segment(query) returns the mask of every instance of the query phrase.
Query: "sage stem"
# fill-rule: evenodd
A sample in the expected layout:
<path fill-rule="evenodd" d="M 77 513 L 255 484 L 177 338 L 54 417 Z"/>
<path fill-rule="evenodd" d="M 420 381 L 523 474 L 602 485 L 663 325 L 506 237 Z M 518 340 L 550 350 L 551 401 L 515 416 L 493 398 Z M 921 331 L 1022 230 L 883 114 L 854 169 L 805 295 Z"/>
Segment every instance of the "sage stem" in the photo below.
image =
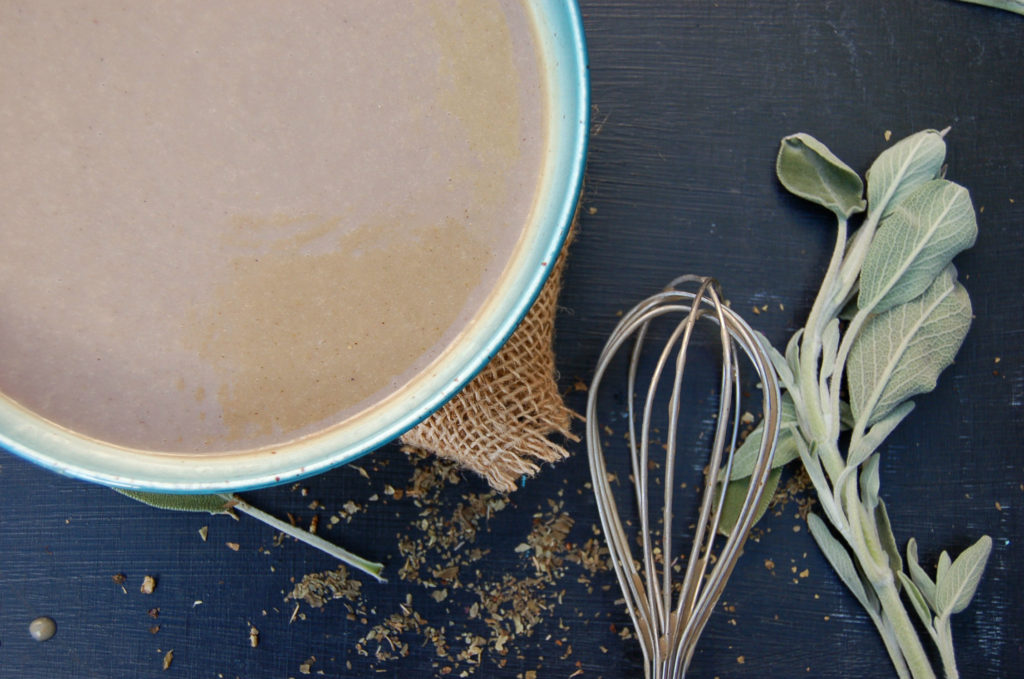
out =
<path fill-rule="evenodd" d="M 832 309 L 826 309 L 826 305 L 832 298 L 836 280 L 843 263 L 843 255 L 846 247 L 848 227 L 846 218 L 837 217 L 837 235 L 831 258 L 818 294 L 812 306 L 801 343 L 800 360 L 801 369 L 799 377 L 801 392 L 805 400 L 805 417 L 815 438 L 823 438 L 832 427 L 827 425 L 822 416 L 820 392 L 813 377 L 819 373 L 818 362 L 821 352 L 821 334 L 825 323 L 834 313 Z"/>
<path fill-rule="evenodd" d="M 823 439 L 815 442 L 816 448 L 822 460 L 829 478 L 834 484 L 840 476 L 845 468 L 845 462 L 834 439 Z"/>
<path fill-rule="evenodd" d="M 900 650 L 914 679 L 935 679 L 934 671 L 895 585 L 895 579 L 887 557 L 877 538 L 877 533 L 856 491 L 856 484 L 848 482 L 845 491 L 848 506 L 847 513 L 851 521 L 851 548 L 880 602 L 885 616 L 888 620 Z"/>
<path fill-rule="evenodd" d="M 936 619 L 935 627 L 937 634 L 936 645 L 939 651 L 946 679 L 959 679 L 959 674 L 956 663 L 953 647 L 952 632 L 948 616 L 942 616 Z"/>
<path fill-rule="evenodd" d="M 879 615 L 877 612 L 868 610 L 869 614 L 871 618 L 875 623 L 899 678 L 902 679 L 911 679 L 911 675 L 904 656 L 899 646 L 898 640 L 896 639 L 893 627 L 886 617 Z"/>
<path fill-rule="evenodd" d="M 928 658 L 895 586 L 891 573 L 878 583 L 873 583 L 873 588 L 878 596 L 884 612 L 889 619 L 892 626 L 894 635 L 914 679 L 935 679 L 936 675 L 932 669 Z M 863 564 L 863 555 L 858 555 Z"/>
<path fill-rule="evenodd" d="M 262 522 L 357 569 L 370 575 L 380 582 L 387 582 L 380 574 L 384 568 L 383 564 L 370 561 L 352 553 L 312 533 L 294 526 L 250 505 L 236 495 L 228 495 L 224 497 L 231 502 L 233 508 Z"/>
<path fill-rule="evenodd" d="M 833 429 L 830 433 L 830 440 L 835 441 L 839 434 L 839 399 L 845 367 L 846 360 L 857 336 L 870 315 L 870 310 L 859 310 L 851 321 L 842 338 L 835 361 L 835 369 L 830 384 L 830 394 L 831 398 L 830 409 L 833 416 Z"/>

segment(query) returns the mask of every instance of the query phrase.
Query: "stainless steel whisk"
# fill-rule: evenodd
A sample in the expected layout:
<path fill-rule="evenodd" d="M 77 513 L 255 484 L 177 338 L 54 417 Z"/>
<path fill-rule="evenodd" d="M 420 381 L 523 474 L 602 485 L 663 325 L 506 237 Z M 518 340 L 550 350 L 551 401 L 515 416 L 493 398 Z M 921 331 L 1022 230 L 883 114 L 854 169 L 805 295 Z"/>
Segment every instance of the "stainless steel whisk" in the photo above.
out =
<path fill-rule="evenodd" d="M 717 282 L 705 277 L 684 276 L 673 281 L 667 289 L 644 300 L 624 316 L 603 348 L 589 392 L 586 416 L 587 447 L 594 490 L 610 557 L 644 653 L 647 679 L 677 679 L 685 676 L 699 637 L 731 573 L 755 518 L 756 507 L 764 492 L 779 431 L 781 417 L 779 387 L 770 358 L 749 326 L 721 301 Z M 681 586 L 673 587 L 673 497 L 683 376 L 695 326 L 703 318 L 717 324 L 721 350 L 721 380 L 716 425 L 698 519 Z M 639 525 L 623 525 L 612 489 L 601 441 L 602 427 L 597 411 L 601 382 L 616 353 L 632 339 L 633 343 L 628 371 L 628 443 Z M 715 557 L 713 553 L 726 493 L 715 493 L 717 479 L 730 478 L 740 425 L 740 373 L 736 346 L 746 354 L 760 379 L 763 397 L 764 435 L 738 521 Z M 660 386 L 669 387 L 667 436 L 664 457 L 662 532 L 661 547 L 655 546 L 649 512 L 652 418 Z M 641 404 L 640 432 L 637 436 L 637 377 L 650 324 L 658 318 L 682 315 L 659 354 Z M 639 559 L 632 554 L 635 542 L 643 549 Z M 696 293 L 679 288 L 696 283 Z"/>

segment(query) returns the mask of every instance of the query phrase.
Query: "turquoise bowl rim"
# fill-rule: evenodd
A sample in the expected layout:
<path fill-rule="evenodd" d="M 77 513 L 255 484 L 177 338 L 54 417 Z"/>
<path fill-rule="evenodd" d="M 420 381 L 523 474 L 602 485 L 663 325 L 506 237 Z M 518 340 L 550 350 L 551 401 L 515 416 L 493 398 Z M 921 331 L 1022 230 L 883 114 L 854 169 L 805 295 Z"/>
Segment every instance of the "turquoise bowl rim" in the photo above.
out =
<path fill-rule="evenodd" d="M 411 383 L 378 405 L 328 430 L 274 448 L 245 452 L 187 454 L 140 451 L 111 445 L 77 434 L 36 415 L 0 395 L 0 447 L 60 474 L 113 487 L 168 493 L 234 492 L 292 482 L 353 461 L 394 440 L 441 407 L 465 386 L 501 348 L 531 307 L 553 267 L 574 217 L 582 186 L 590 122 L 589 78 L 586 45 L 580 10 L 575 0 L 536 0 L 531 3 L 548 80 L 549 138 L 545 174 L 530 227 L 503 279 L 502 293 L 486 306 L 449 350 Z"/>

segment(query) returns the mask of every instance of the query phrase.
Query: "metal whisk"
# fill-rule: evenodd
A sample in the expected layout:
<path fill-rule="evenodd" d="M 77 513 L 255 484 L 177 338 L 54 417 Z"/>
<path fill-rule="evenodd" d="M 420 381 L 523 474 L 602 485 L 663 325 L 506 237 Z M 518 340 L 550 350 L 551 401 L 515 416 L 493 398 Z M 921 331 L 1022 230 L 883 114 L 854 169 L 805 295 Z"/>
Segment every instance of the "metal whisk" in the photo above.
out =
<path fill-rule="evenodd" d="M 780 397 L 776 376 L 768 355 L 749 326 L 721 302 L 718 284 L 708 277 L 684 276 L 673 281 L 667 289 L 644 300 L 624 316 L 603 348 L 589 392 L 586 415 L 587 445 L 594 490 L 610 556 L 644 654 L 647 679 L 673 679 L 684 677 L 699 637 L 731 573 L 748 534 L 769 473 L 780 426 Z M 695 326 L 703 318 L 716 323 L 721 346 L 721 381 L 715 431 L 693 540 L 681 586 L 673 586 L 674 558 L 672 552 L 673 524 L 673 497 L 683 376 Z M 601 382 L 616 353 L 631 340 L 633 344 L 628 372 L 628 445 L 640 525 L 621 521 L 601 442 L 603 428 L 596 411 Z M 726 493 L 715 491 L 717 479 L 730 478 L 740 423 L 740 374 L 736 345 L 749 357 L 763 388 L 764 435 L 739 518 L 717 555 L 713 553 Z M 649 514 L 651 448 L 652 422 L 659 387 L 669 389 L 667 438 L 663 445 L 664 483 L 654 491 L 664 494 L 660 546 L 656 546 Z M 655 319 L 682 315 L 659 354 L 640 406 L 640 436 L 637 432 L 637 378 L 650 325 Z M 643 554 L 638 558 L 633 555 L 634 544 L 639 544 Z M 696 293 L 679 288 L 698 284 Z"/>

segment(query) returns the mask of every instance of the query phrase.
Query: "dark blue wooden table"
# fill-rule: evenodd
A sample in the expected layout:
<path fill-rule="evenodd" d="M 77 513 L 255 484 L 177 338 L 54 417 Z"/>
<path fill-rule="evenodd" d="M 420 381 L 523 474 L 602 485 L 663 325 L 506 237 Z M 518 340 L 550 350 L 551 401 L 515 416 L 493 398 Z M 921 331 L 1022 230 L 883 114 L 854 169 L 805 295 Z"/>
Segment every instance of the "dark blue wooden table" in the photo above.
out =
<path fill-rule="evenodd" d="M 582 4 L 590 52 L 594 122 L 582 224 L 570 261 L 557 324 L 557 361 L 569 405 L 582 411 L 585 394 L 573 386 L 586 381 L 616 315 L 682 272 L 717 275 L 735 309 L 768 308 L 747 318 L 778 345 L 803 323 L 829 255 L 833 228 L 821 212 L 785 195 L 773 178 L 774 158 L 780 137 L 800 130 L 815 135 L 860 172 L 893 140 L 924 128 L 950 127 L 948 177 L 968 187 L 980 212 L 978 245 L 955 261 L 974 301 L 975 322 L 956 362 L 885 446 L 880 484 L 901 546 L 914 536 L 929 569 L 944 547 L 957 552 L 985 533 L 995 540 L 989 567 L 972 606 L 953 620 L 963 677 L 1024 677 L 1024 558 L 1024 315 L 1024 17 L 948 0 L 719 0 L 712 2 L 585 0 Z M 551 573 L 539 573 L 523 545 L 532 531 L 566 512 L 575 522 L 565 539 L 579 555 L 597 524 L 583 445 L 570 442 L 572 457 L 530 480 L 501 506 L 479 479 L 466 477 L 414 498 L 413 472 L 424 465 L 389 445 L 351 466 L 290 486 L 249 493 L 246 499 L 280 516 L 291 513 L 303 526 L 319 514 L 321 535 L 387 564 L 387 586 L 361 576 L 361 596 L 298 608 L 284 597 L 305 574 L 334 569 L 333 561 L 251 520 L 156 511 L 99 487 L 52 475 L 6 453 L 0 457 L 0 677 L 101 677 L 276 678 L 309 676 L 637 677 L 640 657 L 612 575 L 566 559 Z M 894 677 L 875 629 L 817 551 L 793 500 L 770 513 L 758 527 L 701 642 L 691 677 Z M 476 538 L 457 548 L 429 547 L 423 527 L 482 503 L 493 511 L 472 518 Z M 57 621 L 57 636 L 42 645 L 29 638 L 28 623 L 42 614 Z M 418 581 L 398 576 L 410 548 L 418 545 L 428 558 Z M 459 586 L 430 570 L 431 561 L 460 560 Z M 403 633 L 386 626 L 405 606 L 422 618 Z M 523 600 L 538 608 L 516 633 L 511 606 Z M 503 655 L 494 645 L 494 624 L 512 630 Z M 501 615 L 490 627 L 480 612 L 488 597 Z M 157 578 L 153 594 L 138 591 L 145 575 Z M 250 644 L 251 627 L 259 630 L 258 647 Z"/>

